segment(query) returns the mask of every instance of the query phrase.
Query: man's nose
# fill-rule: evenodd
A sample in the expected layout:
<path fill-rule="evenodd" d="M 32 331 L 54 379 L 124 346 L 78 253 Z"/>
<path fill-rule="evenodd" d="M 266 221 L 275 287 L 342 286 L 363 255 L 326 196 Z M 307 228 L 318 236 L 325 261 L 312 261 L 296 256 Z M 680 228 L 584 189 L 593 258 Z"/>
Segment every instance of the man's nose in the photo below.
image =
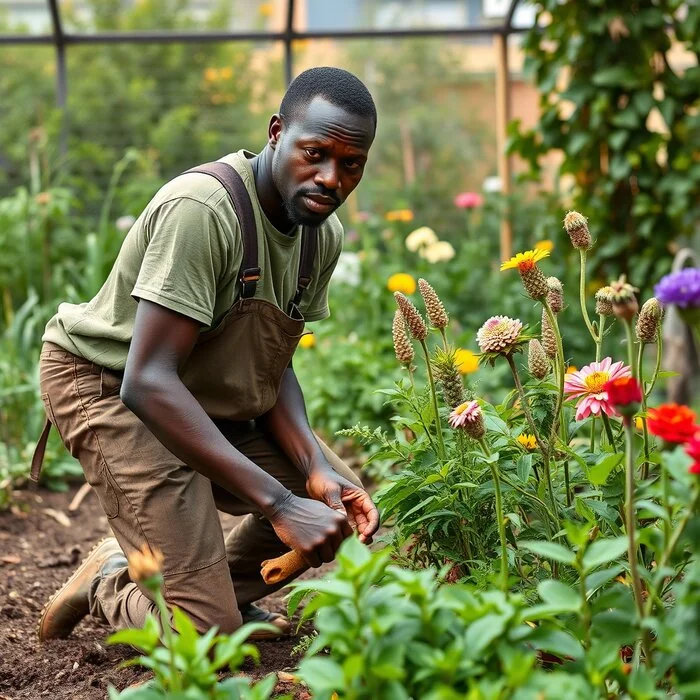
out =
<path fill-rule="evenodd" d="M 314 179 L 315 184 L 323 187 L 328 190 L 334 191 L 338 189 L 340 184 L 339 179 L 338 169 L 334 161 L 328 161 L 320 165 Z"/>

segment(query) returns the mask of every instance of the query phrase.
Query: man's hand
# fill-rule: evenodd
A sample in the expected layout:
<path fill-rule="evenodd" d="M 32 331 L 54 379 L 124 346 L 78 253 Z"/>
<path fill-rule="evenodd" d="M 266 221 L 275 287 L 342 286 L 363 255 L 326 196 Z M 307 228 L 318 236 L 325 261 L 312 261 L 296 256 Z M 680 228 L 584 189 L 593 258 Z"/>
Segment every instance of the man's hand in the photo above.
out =
<path fill-rule="evenodd" d="M 360 541 L 367 544 L 371 543 L 373 537 L 379 526 L 379 513 L 370 496 L 365 490 L 357 486 L 340 475 L 328 464 L 312 468 L 307 479 L 306 488 L 307 492 L 311 498 L 321 501 L 331 508 L 345 515 L 352 526 L 358 533 Z"/>

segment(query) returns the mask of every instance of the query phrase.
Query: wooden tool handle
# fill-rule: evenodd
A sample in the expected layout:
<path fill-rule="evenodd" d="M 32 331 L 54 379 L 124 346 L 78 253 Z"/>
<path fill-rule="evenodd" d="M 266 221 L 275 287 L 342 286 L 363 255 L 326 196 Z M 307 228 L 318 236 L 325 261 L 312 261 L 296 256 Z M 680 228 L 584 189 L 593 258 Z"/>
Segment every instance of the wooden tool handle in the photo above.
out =
<path fill-rule="evenodd" d="M 297 551 L 292 550 L 279 557 L 262 562 L 261 575 L 266 584 L 274 585 L 284 580 L 303 569 L 307 568 L 308 564 Z"/>

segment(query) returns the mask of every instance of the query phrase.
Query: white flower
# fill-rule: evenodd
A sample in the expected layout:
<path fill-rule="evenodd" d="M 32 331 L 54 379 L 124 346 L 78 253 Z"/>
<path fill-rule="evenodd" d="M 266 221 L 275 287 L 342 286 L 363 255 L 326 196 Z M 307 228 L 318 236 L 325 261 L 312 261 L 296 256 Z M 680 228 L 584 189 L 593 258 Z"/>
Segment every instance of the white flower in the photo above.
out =
<path fill-rule="evenodd" d="M 359 286 L 361 282 L 361 261 L 357 253 L 351 252 L 342 252 L 340 255 L 334 271 L 332 277 L 334 281 L 347 284 L 353 287 Z"/>
<path fill-rule="evenodd" d="M 432 245 L 438 242 L 437 236 L 433 230 L 427 226 L 423 226 L 414 230 L 406 237 L 405 242 L 406 247 L 410 252 L 415 252 L 424 247 Z"/>
<path fill-rule="evenodd" d="M 115 223 L 116 227 L 119 232 L 124 233 L 128 232 L 136 221 L 135 217 L 130 215 L 126 215 L 118 218 Z"/>
<path fill-rule="evenodd" d="M 451 243 L 444 241 L 438 241 L 422 249 L 419 253 L 419 255 L 431 263 L 445 262 L 451 260 L 455 255 L 455 250 Z"/>

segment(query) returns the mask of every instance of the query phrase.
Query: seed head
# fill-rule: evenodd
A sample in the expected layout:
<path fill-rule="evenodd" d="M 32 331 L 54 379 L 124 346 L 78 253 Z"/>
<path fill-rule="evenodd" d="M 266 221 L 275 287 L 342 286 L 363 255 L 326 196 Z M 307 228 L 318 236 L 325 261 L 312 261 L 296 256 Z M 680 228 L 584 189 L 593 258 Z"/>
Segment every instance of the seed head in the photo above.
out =
<path fill-rule="evenodd" d="M 612 297 L 613 291 L 609 285 L 599 288 L 595 295 L 596 305 L 596 311 L 599 315 L 608 316 L 613 315 Z"/>
<path fill-rule="evenodd" d="M 554 359 L 557 354 L 557 343 L 555 333 L 551 325 L 545 309 L 542 310 L 541 325 L 541 344 L 544 351 L 548 357 Z"/>
<path fill-rule="evenodd" d="M 547 285 L 548 289 L 547 296 L 547 301 L 553 313 L 558 314 L 563 310 L 564 303 L 563 290 L 563 286 L 560 280 L 553 276 L 547 277 Z"/>
<path fill-rule="evenodd" d="M 585 250 L 591 249 L 592 241 L 588 227 L 586 217 L 579 213 L 574 211 L 569 211 L 566 215 L 564 221 L 564 227 L 568 234 L 574 247 L 578 249 Z"/>
<path fill-rule="evenodd" d="M 461 374 L 457 364 L 455 351 L 451 350 L 448 351 L 438 348 L 433 356 L 432 365 L 435 372 L 436 378 L 441 384 L 443 395 L 445 402 L 450 408 L 454 408 L 464 401 L 464 386 Z"/>
<path fill-rule="evenodd" d="M 547 283 L 547 279 L 541 269 L 537 265 L 527 268 L 523 268 L 519 269 L 524 288 L 532 299 L 541 300 L 547 296 L 549 289 Z"/>
<path fill-rule="evenodd" d="M 448 324 L 449 318 L 444 306 L 432 286 L 425 280 L 425 279 L 420 278 L 418 282 L 419 290 L 424 301 L 428 318 L 432 327 L 440 329 L 445 328 Z"/>
<path fill-rule="evenodd" d="M 655 342 L 660 322 L 663 317 L 664 311 L 663 307 L 657 298 L 652 297 L 644 303 L 639 314 L 636 325 L 636 336 L 639 341 L 643 343 L 651 343 Z"/>
<path fill-rule="evenodd" d="M 529 341 L 528 352 L 528 368 L 531 375 L 537 379 L 541 380 L 547 375 L 550 369 L 550 362 L 539 340 L 533 339 Z"/>
<path fill-rule="evenodd" d="M 626 281 L 626 276 L 622 275 L 619 279 L 613 282 L 609 285 L 612 291 L 611 297 L 614 316 L 628 321 L 632 319 L 639 309 L 639 306 L 635 294 L 638 290 Z"/>
<path fill-rule="evenodd" d="M 412 336 L 419 341 L 425 340 L 428 333 L 426 325 L 420 313 L 405 295 L 399 292 L 395 292 L 394 296 L 401 312 Z"/>
<path fill-rule="evenodd" d="M 410 365 L 414 358 L 414 349 L 407 334 L 405 321 L 401 312 L 398 308 L 395 312 L 392 327 L 392 332 L 395 354 L 398 361 L 402 364 L 407 366 Z"/>

